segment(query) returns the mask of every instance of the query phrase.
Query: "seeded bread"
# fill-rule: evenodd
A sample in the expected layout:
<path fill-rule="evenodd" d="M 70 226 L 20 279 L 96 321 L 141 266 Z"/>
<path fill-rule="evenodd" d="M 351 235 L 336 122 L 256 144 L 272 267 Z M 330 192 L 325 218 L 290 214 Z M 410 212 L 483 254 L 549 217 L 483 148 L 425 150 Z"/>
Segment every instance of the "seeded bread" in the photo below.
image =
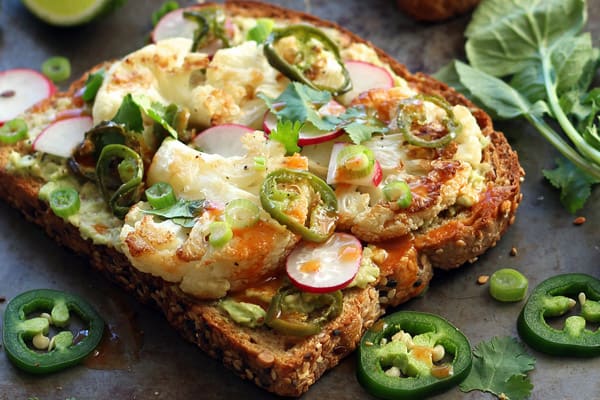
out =
<path fill-rule="evenodd" d="M 471 109 L 484 133 L 491 141 L 483 156 L 494 166 L 488 177 L 488 189 L 477 204 L 455 216 L 440 216 L 435 223 L 402 239 L 403 253 L 391 267 L 383 268 L 377 283 L 364 289 L 353 288 L 345 291 L 343 310 L 340 316 L 325 325 L 321 333 L 304 339 L 286 337 L 266 328 L 247 328 L 236 324 L 212 301 L 201 302 L 186 295 L 174 284 L 135 269 L 123 254 L 112 247 L 96 245 L 80 236 L 78 229 L 53 214 L 46 203 L 37 197 L 42 181 L 13 173 L 7 168 L 9 155 L 13 148 L 8 146 L 0 147 L 0 197 L 23 213 L 27 219 L 42 226 L 54 240 L 90 260 L 90 264 L 126 290 L 134 293 L 143 302 L 155 305 L 163 312 L 170 324 L 188 340 L 196 344 L 209 355 L 218 359 L 240 376 L 271 392 L 286 396 L 300 396 L 325 372 L 354 350 L 362 334 L 384 311 L 386 307 L 400 304 L 421 293 L 432 277 L 432 267 L 452 268 L 474 259 L 497 241 L 513 220 L 520 199 L 519 184 L 522 172 L 516 156 L 501 133 L 494 131 L 490 118 L 453 90 L 423 74 L 410 74 L 406 68 L 377 48 L 379 57 L 391 66 L 393 70 L 421 92 L 441 95 L 454 104 L 463 104 Z M 256 2 L 232 2 L 226 4 L 228 11 L 238 15 L 284 19 L 338 29 L 347 40 L 368 43 L 332 23 L 306 14 Z M 64 93 L 58 94 L 29 110 L 28 115 L 40 114 L 52 110 L 75 108 L 81 105 L 75 94 L 85 83 L 85 76 Z M 375 243 L 373 247 L 384 247 L 390 243 Z"/>

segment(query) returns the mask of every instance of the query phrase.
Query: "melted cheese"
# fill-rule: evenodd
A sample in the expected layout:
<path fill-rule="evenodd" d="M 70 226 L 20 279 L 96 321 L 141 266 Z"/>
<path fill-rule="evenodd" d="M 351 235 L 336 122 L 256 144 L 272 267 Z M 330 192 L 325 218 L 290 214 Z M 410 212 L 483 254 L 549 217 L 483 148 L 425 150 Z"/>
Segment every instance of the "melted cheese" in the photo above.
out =
<path fill-rule="evenodd" d="M 192 41 L 181 38 L 176 38 L 149 45 L 129 55 L 111 67 L 96 97 L 93 110 L 94 123 L 111 119 L 116 113 L 123 98 L 129 93 L 146 95 L 150 100 L 165 104 L 175 103 L 190 110 L 190 123 L 202 126 L 215 125 L 234 121 L 238 123 L 258 127 L 266 110 L 264 102 L 255 96 L 259 92 L 275 97 L 287 86 L 287 79 L 281 79 L 279 72 L 269 65 L 262 51 L 262 47 L 251 41 L 238 46 L 217 51 L 211 61 L 207 54 L 190 52 Z"/>
<path fill-rule="evenodd" d="M 233 238 L 222 247 L 212 247 L 208 241 L 210 223 L 221 219 L 224 206 L 229 201 L 242 198 L 252 201 L 260 207 L 259 189 L 268 171 L 280 167 L 290 160 L 284 156 L 283 147 L 276 142 L 267 142 L 262 133 L 247 134 L 242 140 L 248 151 L 246 156 L 227 157 L 199 152 L 178 141 L 170 139 L 165 140 L 155 155 L 148 173 L 148 185 L 161 181 L 171 183 L 178 198 L 193 200 L 205 199 L 209 201 L 212 208 L 205 211 L 191 229 L 182 227 L 169 220 L 161 220 L 143 212 L 147 205 L 140 204 L 132 208 L 127 215 L 120 237 L 123 250 L 133 265 L 140 270 L 179 284 L 182 290 L 199 298 L 214 299 L 225 296 L 229 290 L 238 290 L 274 275 L 293 246 L 298 242 L 299 238 L 277 222 L 265 211 L 261 209 L 259 222 L 254 226 L 234 231 Z M 253 157 L 265 157 L 267 170 L 253 169 Z"/>

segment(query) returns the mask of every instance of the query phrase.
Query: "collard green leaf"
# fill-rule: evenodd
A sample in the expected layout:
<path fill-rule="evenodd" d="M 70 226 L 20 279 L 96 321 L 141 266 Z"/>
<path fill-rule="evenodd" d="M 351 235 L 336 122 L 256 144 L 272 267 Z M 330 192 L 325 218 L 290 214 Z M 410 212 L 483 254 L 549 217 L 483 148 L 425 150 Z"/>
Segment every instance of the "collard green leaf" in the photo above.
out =
<path fill-rule="evenodd" d="M 600 180 L 594 178 L 579 169 L 572 163 L 568 160 L 563 158 L 556 159 L 557 167 L 553 170 L 543 170 L 544 176 L 549 180 L 552 185 L 561 191 L 560 200 L 563 205 L 569 212 L 573 213 L 582 208 L 591 193 L 591 186 L 596 183 L 600 183 Z"/>
<path fill-rule="evenodd" d="M 551 57 L 552 64 L 556 73 L 557 92 L 559 96 L 563 93 L 574 88 L 579 89 L 586 89 L 590 84 L 593 78 L 591 71 L 595 72 L 596 56 L 592 43 L 591 36 L 588 32 L 579 36 L 573 37 L 568 36 L 558 40 L 552 50 Z"/>
<path fill-rule="evenodd" d="M 516 90 L 500 79 L 494 77 L 471 67 L 466 64 L 456 61 L 455 68 L 460 82 L 471 94 L 493 117 L 500 119 L 508 119 L 521 116 L 529 112 L 532 108 L 532 104 Z"/>
<path fill-rule="evenodd" d="M 577 35 L 585 24 L 587 17 L 585 0 L 486 0 L 478 7 L 465 33 L 468 38 L 466 45 L 467 58 L 472 66 L 497 77 L 507 76 L 518 72 L 534 61 L 550 55 L 552 47 L 559 40 Z"/>
<path fill-rule="evenodd" d="M 516 339 L 509 337 L 494 337 L 488 342 L 481 342 L 473 351 L 473 366 L 469 375 L 460 385 L 460 390 L 466 392 L 477 390 L 493 393 L 497 396 L 503 394 L 511 400 L 521 400 L 529 397 L 533 386 L 525 373 L 534 369 L 536 360 L 528 354 L 520 343 Z"/>
<path fill-rule="evenodd" d="M 512 87 L 529 100 L 529 102 L 534 103 L 537 101 L 546 99 L 546 91 L 544 83 L 543 71 L 540 64 L 534 63 L 528 67 L 514 74 L 509 83 Z"/>

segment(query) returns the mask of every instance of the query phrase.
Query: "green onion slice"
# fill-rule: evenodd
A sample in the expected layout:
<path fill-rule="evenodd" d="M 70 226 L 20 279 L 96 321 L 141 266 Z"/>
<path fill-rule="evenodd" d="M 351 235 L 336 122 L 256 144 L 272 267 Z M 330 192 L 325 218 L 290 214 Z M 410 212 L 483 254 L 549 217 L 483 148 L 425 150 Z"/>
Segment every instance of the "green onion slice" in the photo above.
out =
<path fill-rule="evenodd" d="M 169 183 L 163 182 L 158 182 L 153 185 L 145 191 L 146 197 L 150 205 L 155 209 L 161 209 L 169 207 L 175 204 L 177 200 L 172 187 Z"/>
<path fill-rule="evenodd" d="M 410 188 L 406 182 L 402 181 L 394 181 L 386 184 L 382 189 L 384 197 L 389 201 L 395 201 L 400 208 L 405 208 L 409 207 L 412 202 L 412 194 Z"/>
<path fill-rule="evenodd" d="M 235 199 L 228 203 L 225 209 L 225 220 L 232 228 L 237 229 L 249 227 L 257 223 L 259 219 L 259 210 L 258 206 L 249 200 L 245 199 Z"/>
<path fill-rule="evenodd" d="M 528 288 L 528 280 L 523 274 L 516 270 L 511 268 L 502 268 L 493 273 L 490 279 L 490 285 L 489 290 L 492 297 L 497 300 L 503 302 L 515 302 L 523 300 L 525 298 Z"/>
<path fill-rule="evenodd" d="M 7 121 L 4 125 L 0 127 L 0 142 L 7 144 L 13 144 L 28 137 L 28 129 L 27 125 L 23 119 L 14 119 Z"/>
<path fill-rule="evenodd" d="M 64 188 L 55 190 L 50 194 L 49 201 L 52 211 L 58 216 L 62 218 L 66 218 L 77 213 L 80 208 L 80 200 L 78 192 L 72 188 Z"/>
<path fill-rule="evenodd" d="M 375 158 L 371 149 L 361 145 L 347 145 L 337 154 L 337 162 L 338 170 L 343 171 L 344 176 L 353 179 L 368 176 L 373 170 L 375 163 Z"/>
<path fill-rule="evenodd" d="M 41 67 L 42 73 L 55 83 L 58 83 L 66 80 L 70 77 L 71 73 L 71 68 L 70 61 L 64 57 L 56 56 L 50 58 L 43 62 Z"/>
<path fill-rule="evenodd" d="M 218 248 L 223 246 L 227 244 L 231 240 L 233 236 L 233 232 L 229 224 L 223 221 L 215 221 L 210 224 L 208 228 L 209 232 L 209 243 L 214 247 Z"/>

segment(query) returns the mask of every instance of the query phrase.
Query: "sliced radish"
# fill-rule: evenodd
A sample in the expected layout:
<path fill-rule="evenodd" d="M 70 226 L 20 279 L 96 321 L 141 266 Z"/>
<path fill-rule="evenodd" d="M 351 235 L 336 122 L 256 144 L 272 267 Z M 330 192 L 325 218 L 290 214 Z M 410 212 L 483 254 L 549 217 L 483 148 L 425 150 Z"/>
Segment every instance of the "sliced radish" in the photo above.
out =
<path fill-rule="evenodd" d="M 317 129 L 315 126 L 309 123 L 305 123 L 299 134 L 298 146 L 303 146 L 316 144 L 332 140 L 340 136 L 344 133 L 342 129 L 331 131 L 325 131 Z M 345 111 L 345 107 L 333 100 L 323 106 L 318 111 L 318 113 L 323 116 L 328 115 L 340 115 Z M 265 114 L 263 121 L 263 130 L 268 134 L 277 127 L 277 116 L 268 110 Z M 284 105 L 279 106 L 284 107 Z"/>
<path fill-rule="evenodd" d="M 381 183 L 383 176 L 382 170 L 378 161 L 374 159 L 374 155 L 371 149 L 364 146 L 347 143 L 334 143 L 329 162 L 327 177 L 327 184 L 345 183 L 360 186 L 377 186 Z"/>
<path fill-rule="evenodd" d="M 152 41 L 155 43 L 161 40 L 170 38 L 181 37 L 190 39 L 194 39 L 194 31 L 198 28 L 198 24 L 191 20 L 184 18 L 183 13 L 186 9 L 177 9 L 165 15 L 157 24 L 151 34 Z"/>
<path fill-rule="evenodd" d="M 192 140 L 191 144 L 200 149 L 202 152 L 221 155 L 225 157 L 242 156 L 246 154 L 247 150 L 243 145 L 241 139 L 245 134 L 254 132 L 254 129 L 243 125 L 235 124 L 224 124 L 211 127 L 201 132 Z"/>
<path fill-rule="evenodd" d="M 362 256 L 362 247 L 360 241 L 352 235 L 344 233 L 335 233 L 324 243 L 301 242 L 289 255 L 286 262 L 286 272 L 292 283 L 304 291 L 315 293 L 331 292 L 345 287 L 350 284 L 358 272 Z"/>
<path fill-rule="evenodd" d="M 14 118 L 38 102 L 49 97 L 56 92 L 56 88 L 50 80 L 40 73 L 34 70 L 28 69 L 13 69 L 0 72 L 0 126 L 6 121 Z"/>
<path fill-rule="evenodd" d="M 85 133 L 93 127 L 93 122 L 91 117 L 87 116 L 80 116 L 56 121 L 51 124 L 40 133 L 32 144 L 33 150 L 66 158 L 70 157 L 73 151 L 84 139 Z"/>
<path fill-rule="evenodd" d="M 353 86 L 352 90 L 351 90 L 339 98 L 343 104 L 348 104 L 361 93 L 365 92 L 371 89 L 380 88 L 388 89 L 394 87 L 394 81 L 392 75 L 384 68 L 367 62 L 359 61 L 346 61 L 345 66 L 349 73 Z"/>
<path fill-rule="evenodd" d="M 192 20 L 185 18 L 183 14 L 186 11 L 203 9 L 200 7 L 189 7 L 172 11 L 160 19 L 151 34 L 151 38 L 153 43 L 166 39 L 179 37 L 193 39 L 195 31 L 198 29 L 198 23 Z M 199 49 L 196 51 L 210 54 L 214 54 L 221 46 L 219 41 L 213 41 L 213 43 L 209 43 L 205 48 Z M 225 30 L 229 37 L 233 37 L 234 31 L 233 24 L 228 17 L 225 21 Z"/>

